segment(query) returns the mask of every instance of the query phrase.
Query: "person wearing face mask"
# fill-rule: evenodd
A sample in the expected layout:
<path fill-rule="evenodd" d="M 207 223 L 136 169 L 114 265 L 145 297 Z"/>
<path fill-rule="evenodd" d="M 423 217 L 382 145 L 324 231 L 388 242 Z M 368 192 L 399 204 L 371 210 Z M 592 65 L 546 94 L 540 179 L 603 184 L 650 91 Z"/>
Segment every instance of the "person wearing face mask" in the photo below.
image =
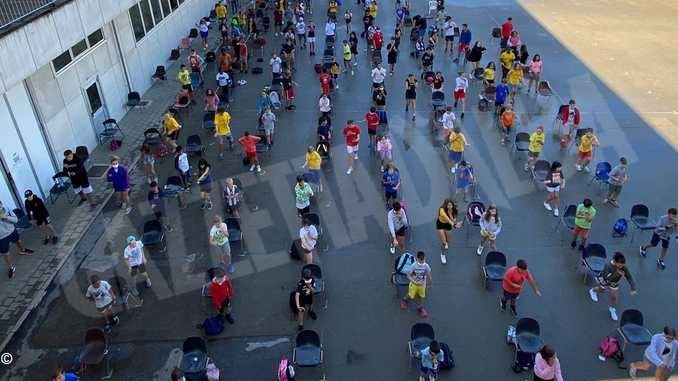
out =
<path fill-rule="evenodd" d="M 231 313 L 231 299 L 234 294 L 234 289 L 232 284 L 223 269 L 217 268 L 214 273 L 214 276 L 210 284 L 210 293 L 212 302 L 219 315 L 231 324 L 234 324 L 234 319 Z"/>
<path fill-rule="evenodd" d="M 676 335 L 676 331 L 674 327 L 665 326 L 662 332 L 653 335 L 650 344 L 645 350 L 643 360 L 631 363 L 629 366 L 629 375 L 632 379 L 636 379 L 638 370 L 646 371 L 655 366 L 655 374 L 654 381 L 660 381 L 665 380 L 668 375 L 670 375 L 675 365 L 676 355 L 676 351 L 678 351 L 678 343 L 675 339 Z"/>
<path fill-rule="evenodd" d="M 298 328 L 299 332 L 304 329 L 303 322 L 304 324 L 304 313 L 308 311 L 308 315 L 312 320 L 317 320 L 317 315 L 313 310 L 313 295 L 316 285 L 314 278 L 312 276 L 310 269 L 304 269 L 302 273 L 302 279 L 297 284 L 296 289 L 293 295 L 292 305 L 291 307 L 297 312 Z"/>
<path fill-rule="evenodd" d="M 121 208 L 128 214 L 133 210 L 129 204 L 129 194 L 130 186 L 128 172 L 126 168 L 119 163 L 119 159 L 117 156 L 113 156 L 111 160 L 111 164 L 107 172 L 107 181 L 111 183 L 113 186 L 116 196 L 121 204 Z"/>

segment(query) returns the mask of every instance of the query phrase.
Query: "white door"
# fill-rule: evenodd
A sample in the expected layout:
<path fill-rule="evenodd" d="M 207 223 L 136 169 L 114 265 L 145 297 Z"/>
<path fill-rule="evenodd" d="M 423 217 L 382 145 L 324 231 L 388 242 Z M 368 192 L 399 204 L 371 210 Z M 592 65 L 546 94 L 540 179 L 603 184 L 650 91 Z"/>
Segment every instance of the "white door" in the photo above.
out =
<path fill-rule="evenodd" d="M 103 128 L 103 123 L 108 117 L 108 113 L 103 98 L 103 94 L 97 81 L 95 79 L 88 87 L 84 89 L 86 99 L 95 133 L 98 134 Z"/>

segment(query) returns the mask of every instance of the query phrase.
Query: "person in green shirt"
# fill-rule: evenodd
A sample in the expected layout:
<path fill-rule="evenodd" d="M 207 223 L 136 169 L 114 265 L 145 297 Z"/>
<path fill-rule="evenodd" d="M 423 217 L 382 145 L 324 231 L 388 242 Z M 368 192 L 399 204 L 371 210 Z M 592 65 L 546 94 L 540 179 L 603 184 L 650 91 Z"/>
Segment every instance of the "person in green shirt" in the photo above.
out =
<path fill-rule="evenodd" d="M 185 65 L 181 65 L 177 75 L 177 80 L 180 84 L 182 89 L 186 91 L 189 98 L 189 102 L 192 99 L 193 93 L 191 77 L 190 72 Z"/>
<path fill-rule="evenodd" d="M 353 57 L 350 45 L 347 40 L 343 40 L 343 46 L 344 72 L 346 72 L 351 71 L 351 75 L 355 74 L 354 73 L 352 67 L 352 59 Z"/>
<path fill-rule="evenodd" d="M 577 206 L 575 217 L 575 226 L 573 230 L 573 239 L 570 246 L 574 250 L 577 246 L 577 239 L 580 238 L 579 250 L 583 250 L 587 241 L 592 223 L 592 221 L 596 214 L 596 210 L 593 206 L 593 201 L 587 198 Z"/>

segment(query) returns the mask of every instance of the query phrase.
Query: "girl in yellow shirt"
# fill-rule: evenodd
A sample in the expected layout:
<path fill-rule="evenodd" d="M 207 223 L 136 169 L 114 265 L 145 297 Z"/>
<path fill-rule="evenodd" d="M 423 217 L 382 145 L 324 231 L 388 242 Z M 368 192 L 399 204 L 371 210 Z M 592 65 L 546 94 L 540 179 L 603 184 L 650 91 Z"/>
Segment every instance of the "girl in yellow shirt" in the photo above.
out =
<path fill-rule="evenodd" d="M 180 130 L 182 127 L 177 121 L 174 116 L 171 112 L 167 112 L 164 116 L 163 124 L 164 128 L 164 132 L 166 139 L 167 144 L 171 146 L 175 150 L 177 146 L 176 140 L 177 141 L 179 134 Z"/>
<path fill-rule="evenodd" d="M 527 172 L 529 169 L 534 167 L 534 164 L 538 158 L 541 151 L 545 142 L 545 136 L 543 127 L 539 126 L 534 133 L 530 135 L 529 145 L 528 150 L 528 158 L 527 162 L 524 168 Z"/>
<path fill-rule="evenodd" d="M 320 155 L 313 146 L 309 146 L 305 155 L 305 161 L 302 168 L 308 168 L 309 182 L 317 184 L 318 192 L 322 192 L 321 171 L 322 159 Z"/>
<path fill-rule="evenodd" d="M 523 70 L 519 63 L 514 63 L 512 69 L 508 73 L 508 79 L 507 81 L 509 85 L 511 91 L 510 92 L 511 102 L 513 102 L 515 95 L 518 91 L 518 87 L 522 84 L 523 78 Z"/>

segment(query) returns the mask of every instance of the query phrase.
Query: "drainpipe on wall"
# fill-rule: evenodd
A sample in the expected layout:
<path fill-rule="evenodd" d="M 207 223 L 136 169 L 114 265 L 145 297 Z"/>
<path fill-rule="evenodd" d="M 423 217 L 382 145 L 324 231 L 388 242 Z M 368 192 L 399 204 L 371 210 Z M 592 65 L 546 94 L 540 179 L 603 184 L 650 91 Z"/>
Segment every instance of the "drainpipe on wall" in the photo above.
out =
<path fill-rule="evenodd" d="M 128 89 L 128 93 L 133 91 L 127 67 L 124 56 L 122 51 L 118 33 L 117 28 L 115 23 L 115 19 L 111 21 L 112 31 L 113 31 L 116 49 L 118 52 L 123 69 L 124 74 L 126 82 Z"/>

